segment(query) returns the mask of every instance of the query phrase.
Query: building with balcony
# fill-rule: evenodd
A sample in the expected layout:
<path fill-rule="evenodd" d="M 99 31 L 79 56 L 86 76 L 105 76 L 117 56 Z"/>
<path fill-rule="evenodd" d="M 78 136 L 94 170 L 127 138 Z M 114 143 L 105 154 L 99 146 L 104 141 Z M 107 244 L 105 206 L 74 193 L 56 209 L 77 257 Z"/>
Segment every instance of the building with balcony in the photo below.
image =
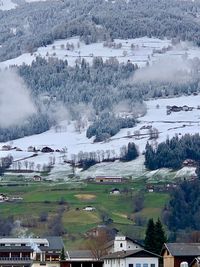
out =
<path fill-rule="evenodd" d="M 62 239 L 59 237 L 47 237 L 45 238 L 0 238 L 0 267 L 38 267 L 42 266 L 51 267 L 60 267 L 60 261 L 59 263 L 61 251 L 64 246 Z"/>

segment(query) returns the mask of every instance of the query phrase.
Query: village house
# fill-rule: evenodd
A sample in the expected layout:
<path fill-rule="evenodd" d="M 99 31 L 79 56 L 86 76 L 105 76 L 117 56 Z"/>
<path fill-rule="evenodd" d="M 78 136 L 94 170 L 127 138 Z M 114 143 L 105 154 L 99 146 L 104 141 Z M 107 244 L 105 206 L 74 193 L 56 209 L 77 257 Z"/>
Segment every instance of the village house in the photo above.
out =
<path fill-rule="evenodd" d="M 10 145 L 3 145 L 1 149 L 3 151 L 8 151 L 12 149 Z"/>
<path fill-rule="evenodd" d="M 23 200 L 23 198 L 19 196 L 14 196 L 9 199 L 12 201 L 19 201 Z"/>
<path fill-rule="evenodd" d="M 19 152 L 20 152 L 22 151 L 23 150 L 18 147 L 16 147 L 15 150 Z"/>
<path fill-rule="evenodd" d="M 35 147 L 31 146 L 30 145 L 27 149 L 28 152 L 35 152 L 36 151 Z"/>
<path fill-rule="evenodd" d="M 143 246 L 135 240 L 126 236 L 122 235 L 116 235 L 114 239 L 105 244 L 105 247 L 108 254 L 113 253 L 120 251 L 125 251 L 134 250 L 143 249 Z"/>
<path fill-rule="evenodd" d="M 118 234 L 118 229 L 114 228 L 111 228 L 106 225 L 102 224 L 103 225 L 99 225 L 88 230 L 85 235 L 87 236 L 85 237 L 97 237 L 102 235 L 111 236 L 116 236 L 117 232 Z M 112 243 L 113 245 L 113 240 Z"/>
<path fill-rule="evenodd" d="M 60 267 L 60 261 L 59 263 L 61 251 L 64 246 L 62 239 L 59 237 L 48 237 L 44 238 L 0 238 L 0 267 L 38 267 L 44 265 L 47 267 Z"/>
<path fill-rule="evenodd" d="M 4 202 L 9 200 L 9 197 L 6 195 L 1 193 L 0 196 L 0 202 Z"/>
<path fill-rule="evenodd" d="M 71 251 L 66 251 L 66 260 L 61 261 L 60 263 L 60 267 L 103 267 L 103 260 L 97 259 L 91 250 L 75 250 Z"/>
<path fill-rule="evenodd" d="M 104 263 L 104 267 L 158 267 L 159 265 L 159 260 L 160 256 L 143 249 L 136 249 L 134 250 L 127 250 L 129 251 L 124 250 L 115 252 L 103 257 Z"/>
<path fill-rule="evenodd" d="M 33 181 L 39 182 L 42 181 L 42 177 L 38 175 L 34 175 L 33 177 Z"/>
<path fill-rule="evenodd" d="M 47 147 L 43 147 L 41 150 L 41 152 L 46 153 L 54 152 L 55 151 L 51 148 L 46 146 Z"/>
<path fill-rule="evenodd" d="M 95 182 L 98 183 L 122 183 L 124 181 L 122 177 L 118 176 L 96 176 L 95 178 Z"/>
<path fill-rule="evenodd" d="M 82 209 L 85 211 L 94 211 L 95 209 L 95 207 L 89 206 L 86 207 Z"/>
<path fill-rule="evenodd" d="M 165 243 L 162 250 L 161 254 L 163 257 L 163 266 L 166 267 L 180 267 L 180 265 L 182 262 L 186 262 L 188 263 L 188 267 L 200 254 L 200 243 Z"/>
<path fill-rule="evenodd" d="M 191 159 L 186 159 L 187 160 L 184 160 L 182 165 L 184 166 L 182 167 L 196 167 L 197 165 L 196 161 Z"/>

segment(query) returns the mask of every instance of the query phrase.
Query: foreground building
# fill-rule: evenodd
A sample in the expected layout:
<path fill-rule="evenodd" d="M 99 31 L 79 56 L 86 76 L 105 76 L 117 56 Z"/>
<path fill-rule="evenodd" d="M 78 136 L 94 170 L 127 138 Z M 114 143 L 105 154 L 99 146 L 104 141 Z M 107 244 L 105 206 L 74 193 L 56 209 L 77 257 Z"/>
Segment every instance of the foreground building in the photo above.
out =
<path fill-rule="evenodd" d="M 71 251 L 67 251 L 66 254 L 66 259 L 65 261 L 61 261 L 60 266 L 61 267 L 103 267 L 103 260 L 97 259 L 95 255 L 93 254 L 91 250 L 75 250 Z"/>
<path fill-rule="evenodd" d="M 136 250 L 120 251 L 109 254 L 103 258 L 104 260 L 104 267 L 158 267 L 159 265 L 159 255 L 150 252 L 143 249 L 134 249 Z"/>
<path fill-rule="evenodd" d="M 125 236 L 117 235 L 114 240 L 107 243 L 102 247 L 96 248 L 91 246 L 91 250 L 66 251 L 66 260 L 61 262 L 61 267 L 158 267 L 158 264 L 160 256 L 152 253 L 148 251 L 144 250 L 143 246 L 136 241 Z"/>
<path fill-rule="evenodd" d="M 195 265 L 195 262 L 199 262 L 194 260 L 199 258 L 200 252 L 200 243 L 165 243 L 162 250 L 161 254 L 163 257 L 163 263 L 164 267 L 180 267 L 181 263 L 187 263 L 188 266 L 193 265 Z"/>
<path fill-rule="evenodd" d="M 37 267 L 41 266 L 54 267 L 60 267 L 60 261 L 59 263 L 61 251 L 64 246 L 62 239 L 59 237 L 47 237 L 45 238 L 0 238 L 0 267 Z"/>

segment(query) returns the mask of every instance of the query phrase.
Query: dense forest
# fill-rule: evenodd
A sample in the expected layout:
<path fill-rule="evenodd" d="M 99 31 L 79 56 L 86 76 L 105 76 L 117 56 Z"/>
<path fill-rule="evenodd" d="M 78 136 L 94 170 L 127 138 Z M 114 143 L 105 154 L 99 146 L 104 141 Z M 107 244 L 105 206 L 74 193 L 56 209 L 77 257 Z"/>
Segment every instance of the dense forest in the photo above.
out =
<path fill-rule="evenodd" d="M 163 219 L 166 224 L 170 230 L 175 232 L 179 230 L 200 230 L 200 226 L 199 222 L 200 218 L 200 197 L 199 193 L 200 187 L 200 183 L 199 179 L 194 181 L 186 182 L 181 183 L 171 194 L 171 198 L 168 205 L 165 208 L 163 212 Z"/>
<path fill-rule="evenodd" d="M 180 138 L 177 136 L 173 137 L 172 139 L 168 139 L 164 142 L 158 144 L 157 148 L 153 148 L 148 142 L 146 146 L 145 157 L 145 165 L 148 169 L 153 170 L 158 169 L 163 167 L 168 168 L 176 169 L 180 168 L 182 164 L 185 159 L 191 159 L 196 161 L 200 161 L 200 135 L 198 134 L 193 135 L 187 134 Z"/>
<path fill-rule="evenodd" d="M 200 23 L 198 19 L 198 15 L 200 11 L 200 3 L 196 1 L 156 0 L 142 1 L 134 0 L 129 1 L 119 0 L 114 1 L 94 0 L 66 0 L 62 1 L 52 1 L 51 4 L 43 2 L 37 3 L 23 4 L 16 9 L 7 11 L 0 11 L 0 61 L 15 57 L 26 52 L 34 52 L 38 47 L 48 45 L 57 39 L 61 39 L 79 35 L 87 44 L 101 40 L 111 40 L 114 38 L 133 38 L 145 36 L 152 36 L 161 38 L 165 37 L 193 41 L 198 45 L 200 44 L 200 38 L 199 34 L 200 28 Z"/>

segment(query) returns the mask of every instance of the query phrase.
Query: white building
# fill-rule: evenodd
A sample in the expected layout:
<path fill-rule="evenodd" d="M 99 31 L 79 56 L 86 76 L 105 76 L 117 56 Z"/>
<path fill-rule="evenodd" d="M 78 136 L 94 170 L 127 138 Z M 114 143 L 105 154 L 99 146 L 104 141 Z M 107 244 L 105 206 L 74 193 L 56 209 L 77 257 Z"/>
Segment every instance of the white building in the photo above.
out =
<path fill-rule="evenodd" d="M 137 241 L 125 236 L 121 235 L 116 235 L 114 240 L 107 243 L 106 246 L 105 246 L 108 253 L 112 253 L 120 251 L 124 251 L 133 250 L 143 249 L 143 246 L 137 242 Z"/>
<path fill-rule="evenodd" d="M 143 249 L 134 249 L 136 250 L 120 251 L 116 252 L 106 255 L 108 256 L 103 257 L 104 263 L 103 267 L 158 267 L 159 261 L 159 255 L 150 252 Z"/>
<path fill-rule="evenodd" d="M 88 206 L 82 209 L 85 211 L 95 211 L 95 207 L 90 206 Z"/>

